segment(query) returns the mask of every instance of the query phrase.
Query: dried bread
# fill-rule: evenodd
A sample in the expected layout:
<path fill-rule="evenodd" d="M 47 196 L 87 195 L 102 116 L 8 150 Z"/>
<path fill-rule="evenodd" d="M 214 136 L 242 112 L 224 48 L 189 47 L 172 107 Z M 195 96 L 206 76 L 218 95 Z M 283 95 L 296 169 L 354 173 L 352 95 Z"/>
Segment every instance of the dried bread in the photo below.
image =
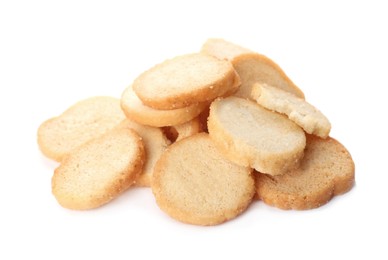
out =
<path fill-rule="evenodd" d="M 331 127 L 329 120 L 317 109 L 305 100 L 294 95 L 286 91 L 267 85 L 268 84 L 255 83 L 252 88 L 252 94 L 251 92 L 252 99 L 262 106 L 270 110 L 287 115 L 290 119 L 303 128 L 307 133 L 316 135 L 320 137 L 325 138 L 329 135 Z"/>
<path fill-rule="evenodd" d="M 162 156 L 156 165 L 152 185 L 152 189 L 159 207 L 173 218 L 186 223 L 201 225 L 214 225 L 219 224 L 235 217 L 244 211 L 250 203 L 254 194 L 254 182 L 251 173 L 251 169 L 237 165 L 225 159 L 218 151 L 209 137 L 207 133 L 200 133 L 184 139 L 171 145 Z"/>
<path fill-rule="evenodd" d="M 240 77 L 241 82 L 241 86 L 235 94 L 236 96 L 244 98 L 251 98 L 251 89 L 253 84 L 257 82 L 261 83 L 265 83 L 292 93 L 301 98 L 304 98 L 304 94 L 291 80 L 280 67 L 280 66 L 266 56 L 259 54 L 227 41 L 220 39 L 209 39 L 202 47 L 202 52 L 216 57 L 220 59 L 225 59 L 231 62 Z"/>
<path fill-rule="evenodd" d="M 230 62 L 224 60 L 220 60 L 210 55 L 199 53 L 194 53 L 175 57 L 156 65 L 143 73 L 136 78 L 133 83 L 133 89 L 144 105 L 157 109 L 164 110 L 181 108 L 212 100 L 236 88 L 241 84 L 239 78 Z"/>
<path fill-rule="evenodd" d="M 209 54 L 218 58 L 218 59 L 227 60 L 231 61 L 233 65 L 233 59 L 243 54 L 250 53 L 254 53 L 254 52 L 248 49 L 227 41 L 223 39 L 217 38 L 209 38 L 203 45 L 200 52 Z"/>
<path fill-rule="evenodd" d="M 144 146 L 146 155 L 146 159 L 143 168 L 142 173 L 136 178 L 135 185 L 143 187 L 151 187 L 151 182 L 152 176 L 155 164 L 165 150 L 170 144 L 170 140 L 165 136 L 161 128 L 146 126 L 137 123 L 129 119 L 125 119 L 117 128 L 122 128 L 133 129 L 142 139 Z"/>
<path fill-rule="evenodd" d="M 194 104 L 187 107 L 169 110 L 160 110 L 149 107 L 143 104 L 141 100 L 137 96 L 133 90 L 131 86 L 124 90 L 121 99 L 121 106 L 126 116 L 132 120 L 144 125 L 159 127 L 169 126 L 182 124 L 191 120 L 199 115 L 204 109 L 208 107 L 208 102 Z"/>
<path fill-rule="evenodd" d="M 125 119 L 125 115 L 120 107 L 120 100 L 116 98 L 103 96 L 89 98 L 78 102 L 66 110 L 59 116 L 48 120 L 42 123 L 39 128 L 37 134 L 39 147 L 44 155 L 56 161 L 60 161 L 73 150 L 88 141 L 100 136 L 118 125 L 121 121 Z"/>
<path fill-rule="evenodd" d="M 257 82 L 261 83 L 265 83 L 292 93 L 300 98 L 304 98 L 304 93 L 299 89 L 276 63 L 267 57 L 263 55 L 255 53 L 247 53 L 235 58 L 233 64 L 236 70 L 240 77 L 241 81 L 241 86 L 235 94 L 236 96 L 246 98 L 250 98 L 251 89 L 253 84 Z"/>
<path fill-rule="evenodd" d="M 296 209 L 300 210 L 316 208 L 328 202 L 333 196 L 345 193 L 352 188 L 354 181 L 355 167 L 351 156 L 343 145 L 331 137 L 324 139 L 319 138 L 313 135 L 307 135 L 307 143 L 304 157 L 299 168 L 283 175 L 277 176 L 271 176 L 260 173 L 256 173 L 256 184 L 258 197 L 268 204 L 283 209 Z"/>
<path fill-rule="evenodd" d="M 59 204 L 68 209 L 83 210 L 96 208 L 106 204 L 132 186 L 151 187 L 157 205 L 172 218 L 182 222 L 197 225 L 216 225 L 235 218 L 248 208 L 253 199 L 284 209 L 309 209 L 318 207 L 326 203 L 334 196 L 347 192 L 354 184 L 354 162 L 344 146 L 329 136 L 331 124 L 323 114 L 305 100 L 303 92 L 294 84 L 277 64 L 265 56 L 222 39 L 212 38 L 204 43 L 200 52 L 175 57 L 158 64 L 141 74 L 124 90 L 120 99 L 108 97 L 95 97 L 80 101 L 57 117 L 47 120 L 38 128 L 38 143 L 41 150 L 46 156 L 60 162 L 52 177 L 52 192 Z"/>
<path fill-rule="evenodd" d="M 283 174 L 289 170 L 297 167 L 302 157 L 306 142 L 304 131 L 293 122 L 283 115 L 267 110 L 252 101 L 236 97 L 229 97 L 224 99 L 217 99 L 211 104 L 208 122 L 208 129 L 210 136 L 225 157 L 237 164 L 248 167 L 252 167 L 261 172 L 273 175 Z"/>
<path fill-rule="evenodd" d="M 144 147 L 141 139 L 135 131 L 128 129 L 115 129 L 82 145 L 66 156 L 54 173 L 52 180 L 52 192 L 60 205 L 66 208 L 80 210 L 90 209 L 100 207 L 113 199 L 133 184 L 135 180 L 142 170 L 145 157 Z"/>

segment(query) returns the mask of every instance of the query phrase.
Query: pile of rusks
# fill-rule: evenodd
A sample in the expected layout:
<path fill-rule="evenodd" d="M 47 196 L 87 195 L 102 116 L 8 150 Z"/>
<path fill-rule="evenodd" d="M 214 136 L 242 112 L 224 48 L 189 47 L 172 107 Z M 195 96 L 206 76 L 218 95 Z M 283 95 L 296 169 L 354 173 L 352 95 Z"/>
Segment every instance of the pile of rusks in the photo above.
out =
<path fill-rule="evenodd" d="M 282 209 L 309 209 L 318 207 L 329 201 L 333 196 L 347 192 L 354 184 L 354 163 L 349 153 L 343 145 L 329 136 L 331 125 L 327 118 L 317 109 L 306 101 L 303 93 L 272 60 L 260 54 L 221 39 L 209 39 L 204 44 L 200 52 L 174 57 L 154 66 L 137 77 L 123 93 L 121 99 L 110 97 L 93 97 L 78 102 L 61 114 L 42 123 L 38 130 L 38 144 L 44 155 L 60 163 L 52 178 L 52 192 L 60 205 L 66 208 L 80 210 L 91 209 L 104 205 L 132 186 L 142 186 L 151 187 L 158 206 L 170 216 L 182 222 L 200 225 L 215 225 L 234 218 L 243 212 L 255 199 Z"/>

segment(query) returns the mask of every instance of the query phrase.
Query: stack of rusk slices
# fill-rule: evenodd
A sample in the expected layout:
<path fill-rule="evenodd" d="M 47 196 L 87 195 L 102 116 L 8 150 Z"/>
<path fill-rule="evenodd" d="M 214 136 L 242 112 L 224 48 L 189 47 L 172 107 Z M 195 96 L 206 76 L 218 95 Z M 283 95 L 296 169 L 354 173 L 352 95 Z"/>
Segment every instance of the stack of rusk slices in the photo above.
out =
<path fill-rule="evenodd" d="M 329 136 L 331 124 L 323 114 L 305 100 L 303 92 L 289 79 L 280 67 L 267 57 L 221 39 L 209 39 L 204 44 L 200 52 L 174 57 L 154 66 L 140 75 L 124 90 L 121 99 L 110 97 L 92 97 L 78 102 L 61 114 L 42 123 L 38 130 L 38 144 L 44 155 L 60 163 L 52 178 L 52 192 L 60 205 L 66 208 L 80 210 L 91 209 L 104 205 L 132 186 L 150 186 L 158 206 L 170 216 L 182 222 L 199 225 L 216 225 L 234 218 L 246 210 L 255 198 L 273 206 L 283 209 L 312 209 L 327 203 L 333 196 L 347 192 L 353 187 L 355 167 L 350 154 L 342 144 Z"/>

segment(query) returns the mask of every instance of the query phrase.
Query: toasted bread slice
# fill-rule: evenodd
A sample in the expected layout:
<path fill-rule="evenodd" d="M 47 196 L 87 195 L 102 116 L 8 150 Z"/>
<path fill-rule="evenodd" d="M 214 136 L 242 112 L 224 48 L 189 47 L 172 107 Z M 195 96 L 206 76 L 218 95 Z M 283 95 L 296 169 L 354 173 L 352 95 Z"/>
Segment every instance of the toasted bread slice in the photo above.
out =
<path fill-rule="evenodd" d="M 350 154 L 342 144 L 332 138 L 321 139 L 313 135 L 307 135 L 307 143 L 304 157 L 299 168 L 283 175 L 279 176 L 271 176 L 260 173 L 256 173 L 256 184 L 258 197 L 268 204 L 283 209 L 295 209 L 300 210 L 316 208 L 328 202 L 333 196 L 345 193 L 352 188 L 355 180 L 355 166 Z"/>
<path fill-rule="evenodd" d="M 316 135 L 325 139 L 330 133 L 331 125 L 329 121 L 320 111 L 303 99 L 296 96 L 286 91 L 267 85 L 268 84 L 255 83 L 253 86 L 251 96 L 260 105 L 270 110 L 287 115 L 294 122 L 304 129 L 307 133 Z"/>
<path fill-rule="evenodd" d="M 144 147 L 141 138 L 137 135 L 135 131 L 128 129 L 119 129 L 111 131 L 80 146 L 66 157 L 55 171 L 52 180 L 52 191 L 59 204 L 66 208 L 78 210 L 90 209 L 99 207 L 109 202 L 133 184 L 142 169 L 145 157 Z"/>
<path fill-rule="evenodd" d="M 144 166 L 141 174 L 137 178 L 135 182 L 135 186 L 147 187 L 151 187 L 151 181 L 155 164 L 165 150 L 171 143 L 160 128 L 141 125 L 129 119 L 125 119 L 117 128 L 122 128 L 133 129 L 142 139 L 145 148 L 146 158 Z"/>
<path fill-rule="evenodd" d="M 303 130 L 293 122 L 283 115 L 267 110 L 252 101 L 236 97 L 230 97 L 223 99 L 218 99 L 211 104 L 208 122 L 208 128 L 210 136 L 215 144 L 228 159 L 242 166 L 250 167 L 254 168 L 258 171 L 273 175 L 282 174 L 298 166 L 300 160 L 303 156 L 303 152 L 306 143 L 305 134 Z"/>
<path fill-rule="evenodd" d="M 162 156 L 156 165 L 152 185 L 152 190 L 155 196 L 156 201 L 160 208 L 173 218 L 186 223 L 201 225 L 214 225 L 219 224 L 235 217 L 244 211 L 250 203 L 254 194 L 254 182 L 251 173 L 251 169 L 234 164 L 223 157 L 216 148 L 207 133 L 200 133 L 184 139 L 171 145 Z"/>
<path fill-rule="evenodd" d="M 130 86 L 123 92 L 121 100 L 121 106 L 125 114 L 128 118 L 141 124 L 156 127 L 160 127 L 176 125 L 182 124 L 191 120 L 200 114 L 204 109 L 208 107 L 208 102 L 195 104 L 184 108 L 175 109 L 171 110 L 158 110 L 144 105 Z"/>
<path fill-rule="evenodd" d="M 73 150 L 88 141 L 100 136 L 112 129 L 125 119 L 125 115 L 120 107 L 120 100 L 112 97 L 93 97 L 78 102 L 69 108 L 59 116 L 48 120 L 42 123 L 39 128 L 37 134 L 39 147 L 44 155 L 56 161 L 60 161 Z"/>
<path fill-rule="evenodd" d="M 136 78 L 133 84 L 133 89 L 144 105 L 157 109 L 164 110 L 181 108 L 213 100 L 217 97 L 221 96 L 240 85 L 240 81 L 231 63 L 227 61 L 221 60 L 209 55 L 198 53 L 194 53 L 175 57 L 157 65 L 146 71 Z"/>
<path fill-rule="evenodd" d="M 236 96 L 246 98 L 250 98 L 251 89 L 253 84 L 257 82 L 261 83 L 265 83 L 270 85 L 292 93 L 297 96 L 304 99 L 304 94 L 291 80 L 277 64 L 273 61 L 267 57 L 263 55 L 255 53 L 248 53 L 240 56 L 234 59 L 233 65 L 240 77 L 241 81 L 241 85 L 239 89 L 235 94 Z"/>
<path fill-rule="evenodd" d="M 209 38 L 203 45 L 201 49 L 201 53 L 206 53 L 215 57 L 222 60 L 227 60 L 232 62 L 233 65 L 233 60 L 243 54 L 251 53 L 255 53 L 254 52 L 246 48 L 239 46 L 235 44 L 219 38 Z"/>
<path fill-rule="evenodd" d="M 252 86 L 255 82 L 265 83 L 292 93 L 301 98 L 305 98 L 303 92 L 299 89 L 276 63 L 267 57 L 235 44 L 221 39 L 209 39 L 202 47 L 202 52 L 216 57 L 220 59 L 230 60 L 240 77 L 241 81 L 241 86 L 235 94 L 236 96 L 244 98 L 251 98 L 250 94 Z"/>

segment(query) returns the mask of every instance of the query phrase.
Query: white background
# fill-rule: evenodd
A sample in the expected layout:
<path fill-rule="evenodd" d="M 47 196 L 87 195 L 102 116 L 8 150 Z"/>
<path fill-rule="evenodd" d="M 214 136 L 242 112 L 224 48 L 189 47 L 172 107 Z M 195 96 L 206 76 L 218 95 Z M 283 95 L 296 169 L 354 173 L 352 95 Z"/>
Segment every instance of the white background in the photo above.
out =
<path fill-rule="evenodd" d="M 173 259 L 221 259 L 227 257 L 238 259 L 387 259 L 388 213 L 387 126 L 388 50 L 388 10 L 383 1 L 314 1 L 165 1 L 0 1 L 0 152 L 0 259 L 100 259 L 140 259 L 144 258 Z M 159 210 L 149 189 L 131 189 L 109 204 L 96 210 L 78 212 L 61 208 L 52 196 L 50 183 L 53 170 L 58 165 L 42 156 L 36 142 L 36 129 L 44 120 L 57 115 L 78 100 L 97 95 L 109 95 L 118 97 L 137 75 L 154 64 L 177 55 L 197 51 L 208 37 L 221 37 L 266 55 L 279 64 L 296 84 L 303 90 L 308 100 L 326 114 L 332 124 L 331 135 L 341 141 L 351 153 L 356 165 L 356 186 L 349 193 L 335 198 L 328 204 L 316 210 L 304 211 L 283 211 L 256 202 L 242 215 L 234 220 L 215 227 L 199 227 L 180 223 L 170 218 Z"/>

